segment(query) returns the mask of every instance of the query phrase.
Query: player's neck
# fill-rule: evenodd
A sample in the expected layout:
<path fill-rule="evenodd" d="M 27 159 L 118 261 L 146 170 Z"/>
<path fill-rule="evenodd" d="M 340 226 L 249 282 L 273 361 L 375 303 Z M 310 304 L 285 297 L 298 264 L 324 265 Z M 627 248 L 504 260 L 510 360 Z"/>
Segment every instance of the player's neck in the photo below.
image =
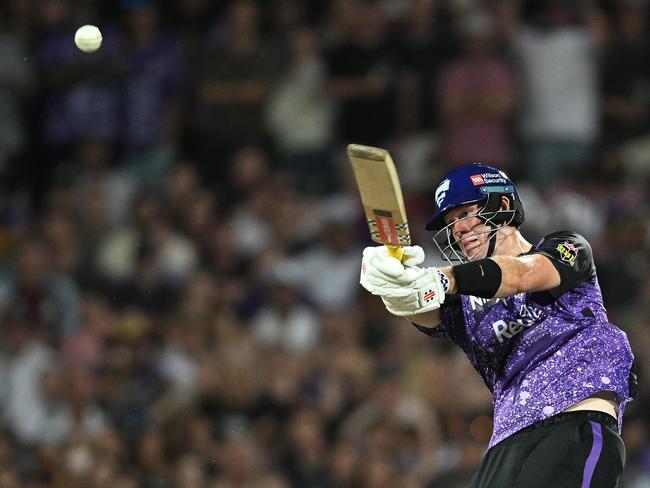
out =
<path fill-rule="evenodd" d="M 532 248 L 532 244 L 529 243 L 515 227 L 507 227 L 499 233 L 499 241 L 496 247 L 496 254 L 503 255 L 518 256 L 527 252 Z"/>

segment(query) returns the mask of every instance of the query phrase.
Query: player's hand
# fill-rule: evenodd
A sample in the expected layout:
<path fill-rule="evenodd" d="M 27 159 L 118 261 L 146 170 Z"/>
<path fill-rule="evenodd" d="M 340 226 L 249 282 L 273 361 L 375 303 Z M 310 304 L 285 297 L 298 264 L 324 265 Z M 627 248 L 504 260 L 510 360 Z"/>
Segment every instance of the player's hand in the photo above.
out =
<path fill-rule="evenodd" d="M 390 313 L 401 316 L 419 314 L 438 309 L 445 300 L 445 294 L 449 287 L 447 279 L 440 270 L 434 267 L 424 268 L 415 266 L 406 269 L 396 280 L 402 283 L 398 293 L 389 293 L 380 296 Z"/>
<path fill-rule="evenodd" d="M 364 249 L 364 255 L 360 282 L 364 288 L 373 294 L 381 296 L 388 311 L 395 315 L 401 316 L 419 314 L 438 309 L 445 299 L 445 293 L 448 289 L 448 279 L 436 268 L 423 268 L 409 264 L 414 263 L 422 263 L 424 259 L 424 252 L 417 246 L 405 248 L 405 257 L 404 262 L 411 266 L 406 266 L 396 259 L 388 255 L 387 250 L 377 247 L 372 247 Z"/>
<path fill-rule="evenodd" d="M 380 296 L 386 308 L 391 314 L 402 317 L 414 315 L 428 311 L 437 309 L 440 305 L 425 309 L 420 307 L 419 300 L 412 295 L 404 298 L 396 297 L 388 297 Z"/>
<path fill-rule="evenodd" d="M 361 269 L 360 284 L 369 292 L 376 295 L 385 295 L 389 293 L 399 293 L 402 283 L 394 278 L 402 275 L 408 267 L 414 266 L 420 264 L 424 261 L 424 252 L 420 246 L 408 246 L 401 248 L 404 254 L 401 262 L 397 259 L 391 256 L 385 246 L 377 246 L 375 247 L 368 247 L 364 249 Z"/>

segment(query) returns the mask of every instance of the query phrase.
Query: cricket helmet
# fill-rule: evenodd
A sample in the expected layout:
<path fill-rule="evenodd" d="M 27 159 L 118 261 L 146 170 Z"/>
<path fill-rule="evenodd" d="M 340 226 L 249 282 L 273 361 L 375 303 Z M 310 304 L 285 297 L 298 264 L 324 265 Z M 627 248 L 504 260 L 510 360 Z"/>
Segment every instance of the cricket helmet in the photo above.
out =
<path fill-rule="evenodd" d="M 434 195 L 435 211 L 424 227 L 428 230 L 439 230 L 445 227 L 444 216 L 452 210 L 463 205 L 481 202 L 485 202 L 481 215 L 487 213 L 494 214 L 491 218 L 492 223 L 506 223 L 518 227 L 525 221 L 524 210 L 518 192 L 513 182 L 504 172 L 493 167 L 477 163 L 468 163 L 454 169 L 442 178 L 436 187 Z M 509 198 L 511 211 L 501 213 L 510 215 L 499 218 L 502 196 Z"/>

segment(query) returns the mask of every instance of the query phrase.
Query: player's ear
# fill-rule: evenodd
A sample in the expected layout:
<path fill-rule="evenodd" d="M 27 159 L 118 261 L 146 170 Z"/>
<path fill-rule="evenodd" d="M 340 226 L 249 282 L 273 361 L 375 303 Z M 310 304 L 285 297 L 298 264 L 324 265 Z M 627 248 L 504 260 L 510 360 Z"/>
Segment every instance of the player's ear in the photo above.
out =
<path fill-rule="evenodd" d="M 501 202 L 501 206 L 500 210 L 503 211 L 511 210 L 510 209 L 510 204 L 511 204 L 510 200 L 511 199 L 506 196 L 502 196 Z"/>

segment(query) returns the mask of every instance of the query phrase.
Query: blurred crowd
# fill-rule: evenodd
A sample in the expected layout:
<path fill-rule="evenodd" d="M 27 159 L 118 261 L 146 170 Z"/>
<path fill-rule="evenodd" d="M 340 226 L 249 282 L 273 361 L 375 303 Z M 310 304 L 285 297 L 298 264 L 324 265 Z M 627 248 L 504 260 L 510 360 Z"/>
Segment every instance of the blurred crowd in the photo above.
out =
<path fill-rule="evenodd" d="M 623 431 L 628 457 L 622 488 L 650 487 L 650 177 L 650 6 L 644 0 L 229 0 L 4 0 L 0 6 L 0 488 L 89 487 L 105 488 L 466 487 L 491 435 L 491 396 L 462 353 L 443 340 L 430 339 L 403 320 L 390 316 L 377 298 L 363 293 L 357 282 L 361 250 L 370 243 L 360 203 L 346 160 L 345 145 L 351 142 L 389 147 L 398 165 L 415 243 L 424 246 L 430 263 L 440 263 L 422 226 L 433 206 L 432 190 L 439 177 L 454 165 L 473 160 L 504 168 L 519 185 L 528 219 L 522 231 L 531 241 L 562 227 L 584 234 L 593 246 L 610 320 L 627 332 L 641 368 L 640 397 L 628 406 Z M 72 39 L 78 25 L 98 24 L 104 36 L 102 48 L 91 55 L 77 51 Z"/>

